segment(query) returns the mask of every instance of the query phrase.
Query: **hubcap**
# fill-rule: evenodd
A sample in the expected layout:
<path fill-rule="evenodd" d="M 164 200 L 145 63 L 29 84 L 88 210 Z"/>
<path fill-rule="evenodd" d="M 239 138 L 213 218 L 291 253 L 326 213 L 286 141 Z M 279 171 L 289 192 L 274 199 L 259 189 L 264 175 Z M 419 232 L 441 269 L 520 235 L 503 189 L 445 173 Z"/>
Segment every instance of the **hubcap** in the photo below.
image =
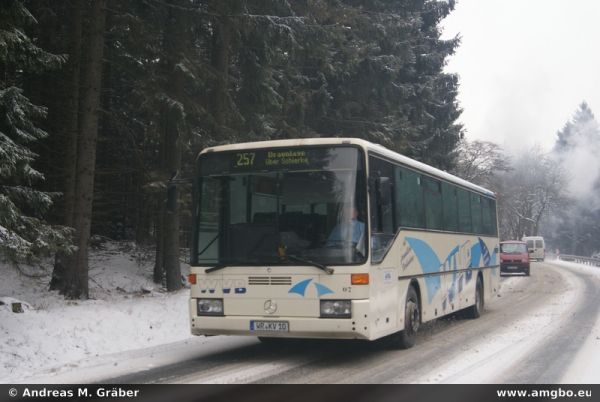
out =
<path fill-rule="evenodd" d="M 409 326 L 412 332 L 416 333 L 418 331 L 419 325 L 419 312 L 417 303 L 412 300 L 408 300 L 408 316 L 410 320 Z"/>

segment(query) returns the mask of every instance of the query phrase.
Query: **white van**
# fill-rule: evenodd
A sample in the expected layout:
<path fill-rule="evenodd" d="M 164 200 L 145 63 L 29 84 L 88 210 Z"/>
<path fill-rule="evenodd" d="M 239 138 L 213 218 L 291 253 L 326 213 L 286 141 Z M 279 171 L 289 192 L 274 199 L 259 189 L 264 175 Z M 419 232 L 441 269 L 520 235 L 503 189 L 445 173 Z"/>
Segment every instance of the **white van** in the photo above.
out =
<path fill-rule="evenodd" d="M 543 237 L 539 236 L 524 236 L 521 240 L 527 243 L 527 246 L 530 257 L 530 259 L 534 259 L 544 261 L 545 255 L 545 243 Z"/>

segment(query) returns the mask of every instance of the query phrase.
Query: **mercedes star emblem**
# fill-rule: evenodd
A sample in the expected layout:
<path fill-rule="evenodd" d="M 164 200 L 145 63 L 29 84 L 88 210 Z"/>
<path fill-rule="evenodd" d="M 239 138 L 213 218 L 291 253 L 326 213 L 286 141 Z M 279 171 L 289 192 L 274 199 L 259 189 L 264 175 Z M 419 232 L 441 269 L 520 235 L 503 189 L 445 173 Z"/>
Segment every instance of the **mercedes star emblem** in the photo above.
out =
<path fill-rule="evenodd" d="M 266 313 L 270 314 L 274 314 L 277 310 L 277 304 L 274 300 L 268 299 L 270 300 L 265 301 L 264 305 L 264 309 Z"/>

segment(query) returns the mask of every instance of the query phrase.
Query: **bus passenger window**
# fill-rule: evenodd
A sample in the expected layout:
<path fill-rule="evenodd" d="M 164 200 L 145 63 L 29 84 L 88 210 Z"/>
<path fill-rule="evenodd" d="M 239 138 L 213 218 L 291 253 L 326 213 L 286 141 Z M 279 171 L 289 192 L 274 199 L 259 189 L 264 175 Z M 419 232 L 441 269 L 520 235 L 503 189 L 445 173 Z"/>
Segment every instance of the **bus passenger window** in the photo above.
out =
<path fill-rule="evenodd" d="M 370 165 L 370 180 L 369 185 L 370 189 L 371 217 L 371 241 L 372 261 L 377 263 L 382 260 L 395 235 L 395 232 L 398 226 L 394 211 L 395 205 L 394 200 L 393 165 L 380 159 L 371 157 L 369 161 Z"/>

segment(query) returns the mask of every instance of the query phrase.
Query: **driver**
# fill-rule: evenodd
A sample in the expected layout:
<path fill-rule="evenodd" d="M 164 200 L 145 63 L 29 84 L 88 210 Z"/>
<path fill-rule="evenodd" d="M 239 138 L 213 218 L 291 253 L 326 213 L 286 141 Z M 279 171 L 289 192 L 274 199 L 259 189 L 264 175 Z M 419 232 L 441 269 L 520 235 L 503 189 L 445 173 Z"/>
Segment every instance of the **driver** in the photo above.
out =
<path fill-rule="evenodd" d="M 365 228 L 364 222 L 358 220 L 358 211 L 356 207 L 347 206 L 344 209 L 342 216 L 342 220 L 336 224 L 329 236 L 327 242 L 327 246 L 343 246 L 344 244 L 351 243 L 354 248 L 361 240 L 364 234 Z"/>

